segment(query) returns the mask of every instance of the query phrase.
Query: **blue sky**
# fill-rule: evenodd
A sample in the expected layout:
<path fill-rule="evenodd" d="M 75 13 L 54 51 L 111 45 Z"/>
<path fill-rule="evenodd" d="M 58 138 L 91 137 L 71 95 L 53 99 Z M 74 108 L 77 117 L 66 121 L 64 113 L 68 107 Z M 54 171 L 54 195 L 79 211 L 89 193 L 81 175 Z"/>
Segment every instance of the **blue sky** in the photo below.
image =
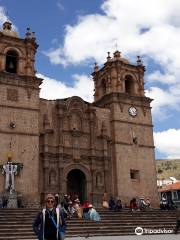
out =
<path fill-rule="evenodd" d="M 137 55 L 141 55 L 143 62 L 147 69 L 145 77 L 146 95 L 154 99 L 152 106 L 154 130 L 154 136 L 156 148 L 156 158 L 180 158 L 180 44 L 180 0 L 135 0 L 75 0 L 77 1 L 69 0 L 33 0 L 29 1 L 21 0 L 0 0 L 0 21 L 1 25 L 7 18 L 11 21 L 21 37 L 23 38 L 27 27 L 36 32 L 36 36 L 39 46 L 36 58 L 36 67 L 38 75 L 44 78 L 44 82 L 42 86 L 41 97 L 49 99 L 66 97 L 74 95 L 80 95 L 84 100 L 93 101 L 93 83 L 90 77 L 95 60 L 100 66 L 105 61 L 108 50 L 112 54 L 116 49 L 115 45 L 118 44 L 118 48 L 122 53 L 123 57 L 129 58 L 130 62 L 135 63 Z"/>

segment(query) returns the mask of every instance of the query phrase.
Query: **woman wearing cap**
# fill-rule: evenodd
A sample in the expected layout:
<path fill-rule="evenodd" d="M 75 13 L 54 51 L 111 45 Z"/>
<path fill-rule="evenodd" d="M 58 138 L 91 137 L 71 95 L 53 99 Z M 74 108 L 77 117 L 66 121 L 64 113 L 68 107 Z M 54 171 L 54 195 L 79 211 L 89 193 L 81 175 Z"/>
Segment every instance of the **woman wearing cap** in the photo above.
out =
<path fill-rule="evenodd" d="M 66 224 L 63 215 L 59 210 L 58 208 L 55 208 L 55 199 L 54 195 L 50 194 L 49 193 L 46 197 L 46 206 L 37 216 L 35 220 L 33 225 L 33 229 L 39 240 L 63 240 L 66 227 Z"/>

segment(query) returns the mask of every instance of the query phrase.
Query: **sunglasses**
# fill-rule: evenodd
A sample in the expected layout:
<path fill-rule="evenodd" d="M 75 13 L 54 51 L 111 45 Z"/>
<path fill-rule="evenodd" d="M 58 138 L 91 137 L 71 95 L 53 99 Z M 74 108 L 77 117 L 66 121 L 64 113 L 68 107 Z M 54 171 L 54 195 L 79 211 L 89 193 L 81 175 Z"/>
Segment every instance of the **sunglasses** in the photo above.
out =
<path fill-rule="evenodd" d="M 48 200 L 45 202 L 50 203 L 54 203 L 54 200 Z"/>

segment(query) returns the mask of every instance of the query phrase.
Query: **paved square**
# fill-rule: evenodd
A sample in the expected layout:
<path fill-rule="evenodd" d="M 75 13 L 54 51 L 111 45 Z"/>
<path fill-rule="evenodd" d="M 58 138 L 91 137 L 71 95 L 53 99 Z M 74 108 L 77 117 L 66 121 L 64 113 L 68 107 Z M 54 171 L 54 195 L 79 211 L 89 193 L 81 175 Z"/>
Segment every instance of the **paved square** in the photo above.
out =
<path fill-rule="evenodd" d="M 67 238 L 67 240 L 179 240 L 180 238 L 180 234 L 174 235 L 176 234 L 161 234 L 157 235 L 153 234 L 155 235 L 149 235 L 133 236 L 106 236 L 86 237 L 79 237 Z"/>

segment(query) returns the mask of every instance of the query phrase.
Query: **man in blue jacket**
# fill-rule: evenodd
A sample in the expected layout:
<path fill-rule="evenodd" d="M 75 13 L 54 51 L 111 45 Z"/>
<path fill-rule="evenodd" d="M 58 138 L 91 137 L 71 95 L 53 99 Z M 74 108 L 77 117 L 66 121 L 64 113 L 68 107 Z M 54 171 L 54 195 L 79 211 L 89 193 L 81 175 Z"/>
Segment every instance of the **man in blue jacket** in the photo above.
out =
<path fill-rule="evenodd" d="M 55 198 L 53 194 L 48 194 L 46 197 L 46 206 L 37 216 L 35 220 L 33 225 L 33 229 L 39 240 L 63 240 L 64 238 L 65 231 L 66 227 L 66 225 L 63 214 L 60 212 L 58 208 L 55 208 Z"/>

